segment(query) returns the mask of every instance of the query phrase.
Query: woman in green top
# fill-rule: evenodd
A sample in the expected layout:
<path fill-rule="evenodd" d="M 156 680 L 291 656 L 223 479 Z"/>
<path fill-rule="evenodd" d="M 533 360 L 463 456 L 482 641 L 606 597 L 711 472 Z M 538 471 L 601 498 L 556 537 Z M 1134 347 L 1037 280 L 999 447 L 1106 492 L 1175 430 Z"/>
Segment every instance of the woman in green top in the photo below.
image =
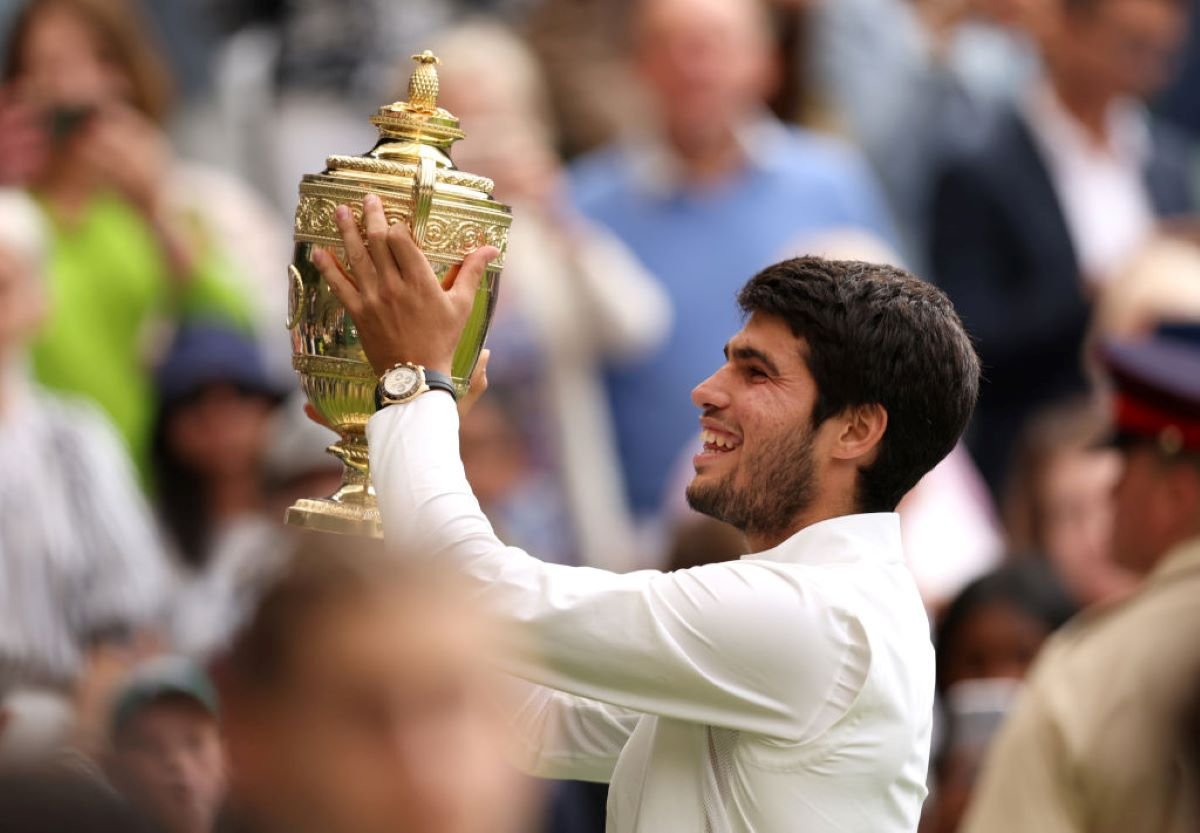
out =
<path fill-rule="evenodd" d="M 168 144 L 161 128 L 169 97 L 167 74 L 136 14 L 121 0 L 32 0 L 21 12 L 11 30 L 4 75 L 14 92 L 42 115 L 47 161 L 29 185 L 47 214 L 52 238 L 48 277 L 53 311 L 33 354 L 36 375 L 45 385 L 86 395 L 104 408 L 127 443 L 138 468 L 145 474 L 155 402 L 150 370 L 165 325 L 184 316 L 225 317 L 244 323 L 250 319 L 241 289 L 224 279 L 225 267 L 216 248 L 200 234 L 199 226 L 169 208 L 167 193 L 171 162 Z"/>

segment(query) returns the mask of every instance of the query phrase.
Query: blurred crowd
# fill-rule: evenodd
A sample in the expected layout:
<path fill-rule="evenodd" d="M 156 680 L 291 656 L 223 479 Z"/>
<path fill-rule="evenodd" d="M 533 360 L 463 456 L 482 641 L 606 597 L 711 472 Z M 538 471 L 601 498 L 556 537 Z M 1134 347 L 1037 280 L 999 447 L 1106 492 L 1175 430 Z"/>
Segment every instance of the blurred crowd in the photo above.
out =
<path fill-rule="evenodd" d="M 398 568 L 362 541 L 348 546 L 284 535 L 282 513 L 295 498 L 332 493 L 341 465 L 323 452 L 334 436 L 305 419 L 283 323 L 297 182 L 332 153 L 364 153 L 376 140 L 367 116 L 402 94 L 414 53 L 430 47 L 441 59 L 441 100 L 468 133 L 452 152 L 459 168 L 490 177 L 515 216 L 490 345 L 489 392 L 461 427 L 463 460 L 478 498 L 504 540 L 546 560 L 615 570 L 678 569 L 740 556 L 745 545 L 733 530 L 689 511 L 682 496 L 699 430 L 689 391 L 719 363 L 725 339 L 740 327 L 734 293 L 761 267 L 800 253 L 902 264 L 943 288 L 956 304 L 984 362 L 984 385 L 968 436 L 900 505 L 907 556 L 929 609 L 938 655 L 939 724 L 925 825 L 937 833 L 958 830 L 991 738 L 1006 719 L 1043 644 L 1072 617 L 1100 615 L 1142 592 L 1149 564 L 1120 562 L 1113 538 L 1114 496 L 1126 462 L 1104 437 L 1112 392 L 1096 358 L 1102 347 L 1161 338 L 1200 354 L 1200 2 L 1189 0 L 0 0 L 0 819 L 26 830 L 240 830 L 601 831 L 603 788 L 525 780 L 505 763 L 507 682 L 486 678 L 489 628 L 450 577 Z M 1124 829 L 1164 830 L 1145 818 Z M 1165 637 L 1200 643 L 1200 632 Z"/>

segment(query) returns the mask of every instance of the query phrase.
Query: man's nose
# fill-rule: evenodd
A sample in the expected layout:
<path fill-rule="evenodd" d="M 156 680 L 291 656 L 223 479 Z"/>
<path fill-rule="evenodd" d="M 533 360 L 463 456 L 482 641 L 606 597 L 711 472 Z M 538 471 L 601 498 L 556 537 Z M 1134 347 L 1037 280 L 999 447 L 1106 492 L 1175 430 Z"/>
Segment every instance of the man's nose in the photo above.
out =
<path fill-rule="evenodd" d="M 729 396 L 721 382 L 722 371 L 718 370 L 694 388 L 691 395 L 693 403 L 702 410 L 719 409 L 727 407 L 729 403 Z"/>

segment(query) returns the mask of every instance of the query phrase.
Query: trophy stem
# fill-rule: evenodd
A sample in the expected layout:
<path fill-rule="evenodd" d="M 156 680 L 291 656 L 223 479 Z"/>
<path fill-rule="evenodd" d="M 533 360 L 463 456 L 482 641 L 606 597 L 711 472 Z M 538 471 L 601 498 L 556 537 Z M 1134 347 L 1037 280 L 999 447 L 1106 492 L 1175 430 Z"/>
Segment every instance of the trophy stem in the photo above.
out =
<path fill-rule="evenodd" d="M 342 435 L 341 441 L 330 446 L 327 451 L 340 459 L 343 465 L 342 483 L 334 494 L 325 499 L 300 499 L 287 510 L 286 522 L 291 525 L 322 532 L 377 538 L 382 538 L 382 527 L 374 489 L 370 481 L 368 449 L 365 436 L 361 434 Z"/>

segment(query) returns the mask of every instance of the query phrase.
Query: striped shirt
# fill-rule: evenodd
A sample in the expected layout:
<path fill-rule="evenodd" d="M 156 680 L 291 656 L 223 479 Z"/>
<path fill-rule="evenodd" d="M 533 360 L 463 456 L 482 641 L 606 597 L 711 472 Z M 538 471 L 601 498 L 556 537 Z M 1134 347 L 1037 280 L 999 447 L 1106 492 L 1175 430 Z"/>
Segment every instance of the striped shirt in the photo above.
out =
<path fill-rule="evenodd" d="M 151 516 L 122 442 L 100 413 L 88 404 L 49 393 L 20 379 L 7 385 L 0 415 L 0 691 L 19 685 L 69 686 L 80 671 L 87 643 L 101 635 L 135 630 L 156 623 L 166 604 L 171 577 Z"/>

